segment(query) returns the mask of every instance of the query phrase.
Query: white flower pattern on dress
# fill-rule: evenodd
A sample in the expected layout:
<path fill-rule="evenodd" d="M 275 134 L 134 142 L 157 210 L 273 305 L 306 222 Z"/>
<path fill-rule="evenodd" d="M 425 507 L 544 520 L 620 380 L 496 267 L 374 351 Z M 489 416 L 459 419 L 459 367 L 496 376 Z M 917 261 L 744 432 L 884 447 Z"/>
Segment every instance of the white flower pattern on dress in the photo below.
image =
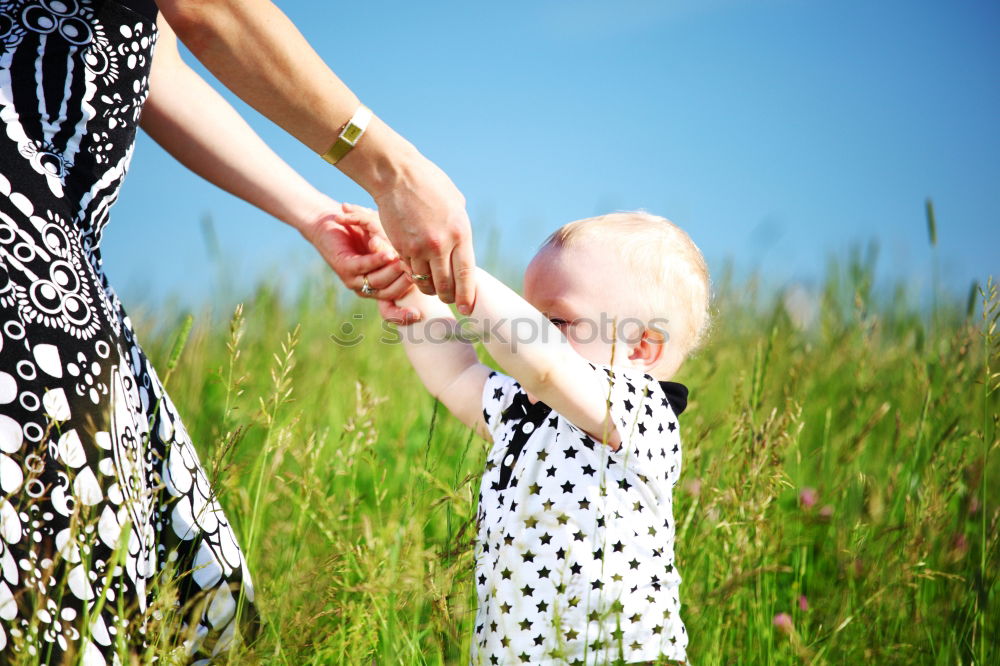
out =
<path fill-rule="evenodd" d="M 83 664 L 119 663 L 114 646 L 121 637 L 135 655 L 143 649 L 153 586 L 161 572 L 180 576 L 179 606 L 192 605 L 190 658 L 206 658 L 224 649 L 235 634 L 237 596 L 253 602 L 253 590 L 240 547 L 212 491 L 186 429 L 134 335 L 131 323 L 104 274 L 100 252 L 101 236 L 130 162 L 139 116 L 148 91 L 148 73 L 156 38 L 154 19 L 115 0 L 0 0 L 0 217 L 0 579 L 0 662 L 11 652 L 27 654 L 39 663 L 61 663 L 63 653 L 79 654 Z M 243 618 L 253 620 L 252 607 Z"/>

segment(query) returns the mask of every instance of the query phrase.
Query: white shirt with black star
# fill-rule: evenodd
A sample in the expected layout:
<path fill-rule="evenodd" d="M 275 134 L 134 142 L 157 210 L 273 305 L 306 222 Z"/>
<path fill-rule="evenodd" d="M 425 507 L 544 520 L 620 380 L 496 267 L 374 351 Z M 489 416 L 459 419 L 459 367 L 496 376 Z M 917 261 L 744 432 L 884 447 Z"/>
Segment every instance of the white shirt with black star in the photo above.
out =
<path fill-rule="evenodd" d="M 587 665 L 685 658 L 687 634 L 679 614 L 679 575 L 675 566 L 672 491 L 680 473 L 681 453 L 677 416 L 686 406 L 687 388 L 673 382 L 660 382 L 634 369 L 591 366 L 610 382 L 610 413 L 623 443 L 617 452 L 598 441 L 540 402 L 533 404 L 515 379 L 499 373 L 490 374 L 483 391 L 484 417 L 493 439 L 480 489 L 475 557 L 478 607 L 472 651 L 472 664 L 556 664 Z"/>

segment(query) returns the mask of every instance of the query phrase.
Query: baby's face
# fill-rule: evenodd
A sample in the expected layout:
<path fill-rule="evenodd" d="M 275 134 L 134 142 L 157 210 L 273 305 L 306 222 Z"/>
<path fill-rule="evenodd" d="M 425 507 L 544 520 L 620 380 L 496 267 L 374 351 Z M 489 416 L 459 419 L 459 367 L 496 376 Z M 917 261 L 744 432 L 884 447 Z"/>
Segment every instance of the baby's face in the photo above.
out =
<path fill-rule="evenodd" d="M 639 311 L 631 295 L 635 287 L 625 278 L 620 261 L 592 242 L 565 247 L 546 246 L 535 256 L 525 272 L 524 298 L 552 321 L 566 336 L 575 350 L 586 359 L 597 364 L 611 364 L 613 355 L 615 365 L 629 365 L 630 350 L 638 341 L 643 328 L 633 313 Z"/>

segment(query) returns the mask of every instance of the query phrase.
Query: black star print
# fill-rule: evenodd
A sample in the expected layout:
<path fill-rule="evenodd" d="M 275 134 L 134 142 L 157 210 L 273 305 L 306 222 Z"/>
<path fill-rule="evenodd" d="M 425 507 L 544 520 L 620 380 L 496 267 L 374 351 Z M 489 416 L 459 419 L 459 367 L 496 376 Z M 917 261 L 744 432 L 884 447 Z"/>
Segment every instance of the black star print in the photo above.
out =
<path fill-rule="evenodd" d="M 534 638 L 534 645 L 538 646 L 543 645 L 544 641 L 544 635 L 540 634 Z"/>
<path fill-rule="evenodd" d="M 548 545 L 551 541 L 552 537 L 552 535 L 548 533 L 544 533 L 540 538 L 540 542 L 544 545 Z"/>
<path fill-rule="evenodd" d="M 501 612 L 504 614 L 508 614 L 512 607 L 509 603 L 505 603 L 500 606 Z"/>
<path fill-rule="evenodd" d="M 579 508 L 583 510 L 589 509 L 590 505 L 590 504 L 589 500 L 584 499 L 579 501 Z"/>
<path fill-rule="evenodd" d="M 626 479 L 622 478 L 618 483 L 620 489 L 627 491 L 632 487 L 630 483 Z"/>
<path fill-rule="evenodd" d="M 634 558 L 629 562 L 630 568 L 631 569 L 638 569 L 640 562 Z"/>
<path fill-rule="evenodd" d="M 506 568 L 501 572 L 502 578 L 506 580 L 511 578 L 512 572 L 509 568 Z"/>
<path fill-rule="evenodd" d="M 554 428 L 556 428 L 558 424 L 558 418 L 557 416 L 553 416 L 549 419 L 548 423 L 549 427 Z"/>
<path fill-rule="evenodd" d="M 590 464 L 586 464 L 581 470 L 583 473 L 589 476 L 593 476 L 596 471 Z"/>
<path fill-rule="evenodd" d="M 568 600 L 568 605 L 575 608 L 579 605 L 580 601 L 581 600 L 577 597 L 573 597 Z"/>
<path fill-rule="evenodd" d="M 644 435 L 646 431 L 646 426 L 642 423 L 640 422 L 637 427 L 640 435 Z"/>
<path fill-rule="evenodd" d="M 501 639 L 501 643 L 503 647 L 509 647 L 510 642 L 509 638 L 505 636 Z"/>
<path fill-rule="evenodd" d="M 530 494 L 535 495 L 539 494 L 541 487 L 538 483 L 533 483 L 529 488 L 529 492 Z"/>
<path fill-rule="evenodd" d="M 543 613 L 541 612 L 546 612 L 548 608 L 549 603 L 543 600 L 536 605 L 538 612 Z"/>
<path fill-rule="evenodd" d="M 563 560 L 565 559 L 566 552 L 563 548 L 559 548 L 556 552 L 556 555 L 558 559 Z"/>
<path fill-rule="evenodd" d="M 551 500 L 547 500 L 542 504 L 543 508 L 547 511 L 551 510 L 554 505 L 554 504 Z"/>
<path fill-rule="evenodd" d="M 548 458 L 548 453 L 544 450 L 540 450 L 536 455 L 537 459 L 540 461 L 544 461 Z"/>
<path fill-rule="evenodd" d="M 603 552 L 603 548 L 598 548 L 594 553 L 594 559 L 598 561 L 602 560 L 603 558 L 604 553 Z"/>
<path fill-rule="evenodd" d="M 530 661 L 530 657 L 527 653 L 523 652 L 519 655 L 519 660 L 523 663 L 527 663 Z"/>
<path fill-rule="evenodd" d="M 591 585 L 594 590 L 603 588 L 603 582 L 599 580 L 594 580 L 596 581 L 592 581 Z"/>
<path fill-rule="evenodd" d="M 572 574 L 576 575 L 580 573 L 582 569 L 582 565 L 578 563 L 574 563 L 570 568 Z"/>
<path fill-rule="evenodd" d="M 567 494 L 572 492 L 575 486 L 575 485 L 568 481 L 561 486 L 563 493 Z"/>
<path fill-rule="evenodd" d="M 565 640 L 570 641 L 575 640 L 579 636 L 579 632 L 573 629 L 569 629 L 565 634 Z"/>
<path fill-rule="evenodd" d="M 521 594 L 524 596 L 532 596 L 534 591 L 534 589 L 530 587 L 530 586 L 526 584 L 522 589 L 521 587 Z"/>
<path fill-rule="evenodd" d="M 578 531 L 573 535 L 575 540 L 579 541 L 583 541 L 585 537 L 585 535 L 582 531 Z"/>
<path fill-rule="evenodd" d="M 564 456 L 567 458 L 575 458 L 577 454 L 577 450 L 574 447 L 570 446 L 563 450 Z"/>
<path fill-rule="evenodd" d="M 502 399 L 503 395 L 503 390 L 501 387 L 497 387 L 494 391 L 493 395 L 493 399 L 498 401 Z"/>
<path fill-rule="evenodd" d="M 543 566 L 542 568 L 538 570 L 538 576 L 541 580 L 541 578 L 548 578 L 551 572 L 547 567 Z"/>
<path fill-rule="evenodd" d="M 669 422 L 668 427 L 669 432 L 674 432 L 676 429 L 676 423 L 674 422 Z"/>
<path fill-rule="evenodd" d="M 495 666 L 499 664 L 498 657 L 497 659 L 496 655 L 492 655 L 491 654 L 490 659 L 491 664 Z"/>
<path fill-rule="evenodd" d="M 526 562 L 533 562 L 535 555 L 532 551 L 528 550 L 522 556 L 522 560 Z"/>
<path fill-rule="evenodd" d="M 600 616 L 598 612 L 594 610 L 589 613 L 587 617 L 588 621 L 593 621 L 595 622 L 600 620 Z"/>
<path fill-rule="evenodd" d="M 531 517 L 525 520 L 525 528 L 530 529 L 535 528 L 538 522 L 537 518 Z"/>
<path fill-rule="evenodd" d="M 480 585 L 485 585 L 486 581 L 486 577 L 484 574 L 480 574 L 479 578 L 478 579 Z"/>
<path fill-rule="evenodd" d="M 546 471 L 548 477 L 554 477 L 557 470 L 554 466 L 550 466 Z"/>
<path fill-rule="evenodd" d="M 622 552 L 624 547 L 624 545 L 619 539 L 613 546 L 613 551 L 616 552 Z"/>
<path fill-rule="evenodd" d="M 624 406 L 627 411 L 631 412 L 633 408 L 631 401 L 626 399 L 624 402 Z"/>

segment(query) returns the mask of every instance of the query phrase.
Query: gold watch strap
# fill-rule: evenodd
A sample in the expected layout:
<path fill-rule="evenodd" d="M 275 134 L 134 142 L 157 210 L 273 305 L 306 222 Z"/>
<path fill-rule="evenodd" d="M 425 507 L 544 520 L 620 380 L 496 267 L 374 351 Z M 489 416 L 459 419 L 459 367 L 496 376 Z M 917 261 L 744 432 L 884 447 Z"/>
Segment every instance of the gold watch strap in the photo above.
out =
<path fill-rule="evenodd" d="M 358 142 L 365 132 L 373 114 L 366 106 L 361 105 L 341 131 L 337 139 L 327 151 L 321 155 L 324 160 L 334 165 L 348 153 Z"/>

